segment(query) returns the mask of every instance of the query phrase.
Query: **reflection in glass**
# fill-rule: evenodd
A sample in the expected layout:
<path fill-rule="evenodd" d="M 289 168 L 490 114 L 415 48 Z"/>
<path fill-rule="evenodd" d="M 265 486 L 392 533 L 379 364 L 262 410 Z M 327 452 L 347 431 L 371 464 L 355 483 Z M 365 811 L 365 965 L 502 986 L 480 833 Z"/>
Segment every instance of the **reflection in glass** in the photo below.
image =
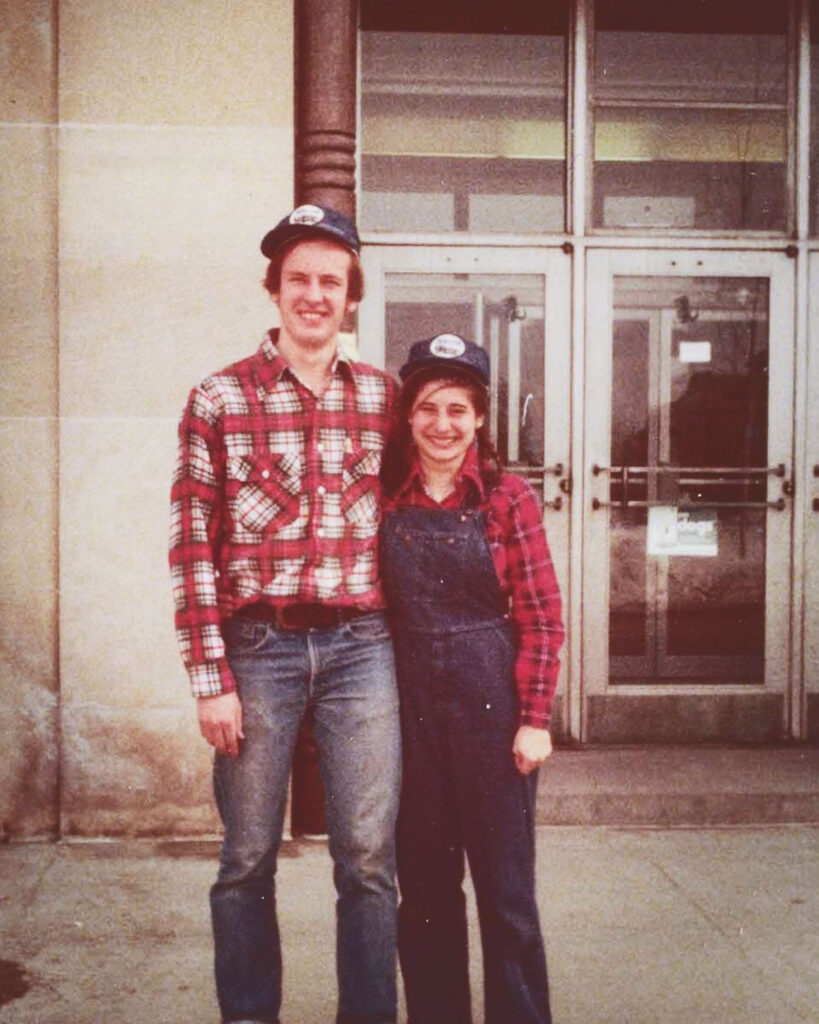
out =
<path fill-rule="evenodd" d="M 810 50 L 811 84 L 810 107 L 811 115 L 810 148 L 810 229 L 812 235 L 819 236 L 819 0 L 810 0 Z"/>
<path fill-rule="evenodd" d="M 360 226 L 366 230 L 495 233 L 532 233 L 564 229 L 565 98 L 565 34 L 544 34 L 551 26 L 534 26 L 529 34 L 503 34 L 500 26 L 482 35 L 473 28 L 460 33 L 441 31 L 364 31 L 361 35 L 361 99 L 362 187 Z"/>
<path fill-rule="evenodd" d="M 764 649 L 768 402 L 768 280 L 729 278 L 616 278 L 612 358 L 613 384 L 610 485 L 610 674 L 612 683 L 649 681 L 750 682 L 762 680 Z"/>
<path fill-rule="evenodd" d="M 597 227 L 662 228 L 785 230 L 787 116 L 787 5 L 766 5 L 762 12 L 740 3 L 678 6 L 600 0 L 595 6 L 596 23 L 592 96 L 594 123 L 594 199 L 591 222 Z"/>
<path fill-rule="evenodd" d="M 448 331 L 477 342 L 489 352 L 492 371 L 491 434 L 505 463 L 526 466 L 542 465 L 544 454 L 544 278 L 536 275 L 387 274 L 386 279 L 386 369 L 396 376 L 412 342 Z"/>

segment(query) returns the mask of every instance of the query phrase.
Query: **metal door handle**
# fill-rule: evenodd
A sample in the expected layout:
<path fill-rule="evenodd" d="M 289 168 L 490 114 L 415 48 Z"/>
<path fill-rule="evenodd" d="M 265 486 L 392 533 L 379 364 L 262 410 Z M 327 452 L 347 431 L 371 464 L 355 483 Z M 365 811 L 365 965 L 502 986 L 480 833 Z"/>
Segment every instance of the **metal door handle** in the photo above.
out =
<path fill-rule="evenodd" d="M 550 475 L 561 477 L 564 472 L 564 464 L 561 462 L 550 465 L 540 465 L 520 464 L 510 463 L 507 467 L 510 472 L 527 477 L 536 477 Z"/>
<path fill-rule="evenodd" d="M 561 492 L 567 496 L 571 494 L 571 479 L 565 475 L 565 468 L 564 463 L 558 462 L 550 465 L 519 465 L 512 463 L 507 466 L 508 470 L 533 481 L 537 481 L 545 491 L 544 482 L 547 476 L 559 477 L 558 486 Z M 564 501 L 562 495 L 557 495 L 553 500 L 543 500 L 543 507 L 557 511 L 563 509 Z"/>

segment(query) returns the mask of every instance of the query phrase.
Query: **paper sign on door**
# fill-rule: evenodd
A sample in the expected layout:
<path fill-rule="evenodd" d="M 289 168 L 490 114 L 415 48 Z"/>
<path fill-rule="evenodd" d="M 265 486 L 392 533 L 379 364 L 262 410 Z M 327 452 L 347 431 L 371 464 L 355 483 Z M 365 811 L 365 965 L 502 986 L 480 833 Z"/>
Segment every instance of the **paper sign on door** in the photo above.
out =
<path fill-rule="evenodd" d="M 717 524 L 716 511 L 709 509 L 682 510 L 673 506 L 656 506 L 649 508 L 647 549 L 649 555 L 665 555 L 711 557 L 718 555 Z"/>

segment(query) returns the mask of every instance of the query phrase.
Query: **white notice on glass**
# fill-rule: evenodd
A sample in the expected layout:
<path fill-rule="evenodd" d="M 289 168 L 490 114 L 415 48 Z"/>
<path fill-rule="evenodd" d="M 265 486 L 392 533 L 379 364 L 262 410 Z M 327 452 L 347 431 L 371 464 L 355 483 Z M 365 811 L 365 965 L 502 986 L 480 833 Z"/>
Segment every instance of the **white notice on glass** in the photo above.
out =
<path fill-rule="evenodd" d="M 649 508 L 647 549 L 649 555 L 665 555 L 711 557 L 718 555 L 717 526 L 717 515 L 715 510 L 707 509 L 682 510 L 672 506 L 657 506 Z"/>
<path fill-rule="evenodd" d="M 681 341 L 679 347 L 679 358 L 682 363 L 711 363 L 711 342 L 707 340 L 694 341 L 689 339 L 688 341 Z"/>

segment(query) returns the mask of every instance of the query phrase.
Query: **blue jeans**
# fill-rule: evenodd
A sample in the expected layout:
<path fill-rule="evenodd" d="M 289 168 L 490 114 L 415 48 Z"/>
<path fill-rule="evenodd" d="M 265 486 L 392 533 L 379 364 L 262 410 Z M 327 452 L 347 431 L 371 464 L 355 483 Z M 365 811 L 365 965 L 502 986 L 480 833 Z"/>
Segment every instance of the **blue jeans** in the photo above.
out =
<path fill-rule="evenodd" d="M 396 1020 L 396 903 L 394 834 L 400 784 L 400 727 L 392 648 L 385 616 L 375 612 L 330 629 L 280 631 L 265 623 L 236 616 L 224 628 L 229 660 L 242 703 L 245 735 L 237 759 L 216 755 L 213 786 L 225 831 L 219 873 L 211 892 L 217 990 L 223 1020 L 277 1021 L 282 997 L 282 960 L 276 910 L 275 873 L 284 820 L 290 770 L 297 733 L 306 712 L 311 708 L 326 800 L 326 816 L 337 895 L 338 1024 L 374 1024 Z"/>

